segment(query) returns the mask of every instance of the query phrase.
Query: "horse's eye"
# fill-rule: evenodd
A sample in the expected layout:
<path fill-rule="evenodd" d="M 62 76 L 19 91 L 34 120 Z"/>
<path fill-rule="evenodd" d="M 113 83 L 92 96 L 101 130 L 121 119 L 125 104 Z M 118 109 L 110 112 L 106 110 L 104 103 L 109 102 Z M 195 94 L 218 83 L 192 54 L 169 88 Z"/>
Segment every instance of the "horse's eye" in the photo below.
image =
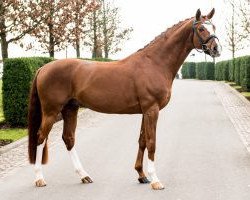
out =
<path fill-rule="evenodd" d="M 205 30 L 204 27 L 200 27 L 198 30 L 200 31 L 198 32 L 203 32 Z"/>

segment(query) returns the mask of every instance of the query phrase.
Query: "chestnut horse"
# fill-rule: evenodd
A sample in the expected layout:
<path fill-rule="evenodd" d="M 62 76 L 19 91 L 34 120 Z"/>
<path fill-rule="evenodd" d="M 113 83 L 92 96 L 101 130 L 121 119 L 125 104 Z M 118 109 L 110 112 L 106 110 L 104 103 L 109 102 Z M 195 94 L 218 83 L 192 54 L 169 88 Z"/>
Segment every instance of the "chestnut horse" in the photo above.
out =
<path fill-rule="evenodd" d="M 202 15 L 198 8 L 195 17 L 190 18 L 180 22 L 167 30 L 157 37 L 150 43 L 142 49 L 122 60 L 106 63 L 85 61 L 78 59 L 66 59 L 54 61 L 45 65 L 39 69 L 34 79 L 31 91 L 29 105 L 29 122 L 28 126 L 29 136 L 29 157 L 30 163 L 35 164 L 35 171 L 36 177 L 35 182 L 36 186 L 40 187 L 46 185 L 43 175 L 41 166 L 47 162 L 47 141 L 49 133 L 59 114 L 61 112 L 64 122 L 62 137 L 70 156 L 77 174 L 79 175 L 83 183 L 92 183 L 92 179 L 89 175 L 83 168 L 74 147 L 75 139 L 75 132 L 77 121 L 77 113 L 80 106 L 86 107 L 95 111 L 106 113 L 129 114 L 134 114 L 138 113 L 142 114 L 142 120 L 139 141 L 139 148 L 137 157 L 135 167 L 139 175 L 139 183 L 150 183 L 143 170 L 143 160 L 145 148 L 147 148 L 148 154 L 148 174 L 151 181 L 151 187 L 157 190 L 165 188 L 157 176 L 154 163 L 154 157 L 156 146 L 156 128 L 159 111 L 167 105 L 170 99 L 172 83 L 178 70 L 192 49 L 198 49 L 213 57 L 220 56 L 220 46 L 216 36 L 210 32 L 216 30 L 211 21 L 215 11 L 213 8 L 208 15 Z M 210 31 L 209 26 L 213 27 Z"/>

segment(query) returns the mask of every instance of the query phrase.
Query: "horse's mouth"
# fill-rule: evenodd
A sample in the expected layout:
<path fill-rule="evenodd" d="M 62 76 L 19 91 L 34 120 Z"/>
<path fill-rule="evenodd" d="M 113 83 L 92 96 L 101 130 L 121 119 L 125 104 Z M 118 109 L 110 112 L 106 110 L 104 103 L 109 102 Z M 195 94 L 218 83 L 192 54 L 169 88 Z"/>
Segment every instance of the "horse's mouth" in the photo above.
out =
<path fill-rule="evenodd" d="M 214 58 L 222 56 L 221 55 L 221 51 L 217 50 L 213 50 L 209 49 L 206 51 L 204 52 Z"/>
<path fill-rule="evenodd" d="M 211 57 L 215 58 L 216 57 L 220 57 L 221 53 L 217 51 L 218 52 L 212 52 L 211 55 L 210 53 Z"/>

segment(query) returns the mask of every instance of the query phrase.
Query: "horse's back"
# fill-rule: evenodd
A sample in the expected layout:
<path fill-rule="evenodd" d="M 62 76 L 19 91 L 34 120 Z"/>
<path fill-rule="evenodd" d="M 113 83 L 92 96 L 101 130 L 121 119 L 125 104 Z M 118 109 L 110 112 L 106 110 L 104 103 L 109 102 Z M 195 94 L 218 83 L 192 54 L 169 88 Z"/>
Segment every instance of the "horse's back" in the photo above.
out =
<path fill-rule="evenodd" d="M 75 99 L 82 105 L 97 111 L 111 113 L 136 113 L 141 111 L 135 89 L 133 74 L 130 68 L 120 62 L 100 62 L 86 61 L 78 59 L 63 59 L 49 63 L 42 67 L 37 78 L 39 96 L 41 97 L 44 104 L 51 103 L 65 105 L 70 99 Z"/>
<path fill-rule="evenodd" d="M 111 113 L 137 113 L 141 111 L 140 108 L 136 91 L 135 86 L 135 79 L 134 74 L 132 70 L 129 65 L 127 65 L 122 62 L 109 62 L 105 63 L 101 62 L 92 62 L 94 63 L 85 64 L 80 68 L 77 69 L 77 74 L 76 72 L 74 81 L 75 91 L 75 96 L 83 105 L 92 109 L 100 112 Z"/>

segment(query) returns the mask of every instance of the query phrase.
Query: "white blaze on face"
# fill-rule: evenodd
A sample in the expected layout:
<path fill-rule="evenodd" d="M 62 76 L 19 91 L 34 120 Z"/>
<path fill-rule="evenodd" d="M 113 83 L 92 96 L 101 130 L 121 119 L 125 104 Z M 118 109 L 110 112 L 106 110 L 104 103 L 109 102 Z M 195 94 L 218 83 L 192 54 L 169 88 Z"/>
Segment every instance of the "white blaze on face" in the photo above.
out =
<path fill-rule="evenodd" d="M 215 35 L 215 31 L 216 31 L 215 27 L 210 21 L 206 21 L 202 24 L 210 34 L 211 35 Z M 218 53 L 217 56 L 221 55 L 222 47 L 218 39 L 216 38 L 214 38 L 215 41 L 217 45 L 217 49 Z"/>
<path fill-rule="evenodd" d="M 218 56 L 219 55 L 221 55 L 222 49 L 222 47 L 218 39 L 216 38 L 215 37 L 215 41 L 217 45 Z"/>
<path fill-rule="evenodd" d="M 211 36 L 211 34 L 215 34 L 215 27 L 211 22 L 207 21 L 205 21 L 202 25 L 205 27 L 210 34 Z"/>

